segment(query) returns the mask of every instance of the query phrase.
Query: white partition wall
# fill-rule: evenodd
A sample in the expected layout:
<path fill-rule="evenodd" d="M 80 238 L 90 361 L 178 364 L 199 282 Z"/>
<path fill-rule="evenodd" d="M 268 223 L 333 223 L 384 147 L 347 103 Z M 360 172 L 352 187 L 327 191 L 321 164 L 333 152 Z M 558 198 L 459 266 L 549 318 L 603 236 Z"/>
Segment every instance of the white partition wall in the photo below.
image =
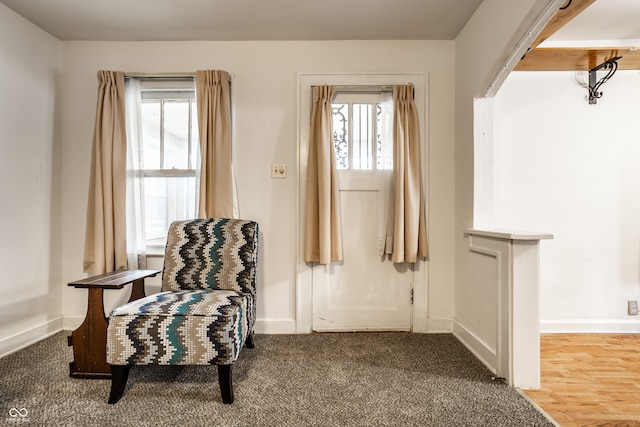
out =
<path fill-rule="evenodd" d="M 459 323 L 454 326 L 454 332 L 488 366 L 495 369 L 496 376 L 505 378 L 509 385 L 524 388 L 540 388 L 539 295 L 539 246 L 540 240 L 553 238 L 551 234 L 472 229 L 466 231 L 470 252 L 475 254 L 478 271 L 485 271 L 476 282 L 477 292 L 495 298 L 491 305 L 495 304 L 495 315 L 492 319 L 495 323 L 495 334 L 488 339 L 484 339 Z"/>

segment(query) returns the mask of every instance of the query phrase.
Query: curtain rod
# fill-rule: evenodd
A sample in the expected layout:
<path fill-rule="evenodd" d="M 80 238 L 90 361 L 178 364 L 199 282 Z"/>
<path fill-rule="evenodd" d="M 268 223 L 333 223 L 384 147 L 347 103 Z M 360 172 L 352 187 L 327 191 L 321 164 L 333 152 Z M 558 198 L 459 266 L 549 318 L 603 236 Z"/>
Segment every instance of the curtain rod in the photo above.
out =
<path fill-rule="evenodd" d="M 124 77 L 141 78 L 170 78 L 174 77 L 178 78 L 185 77 L 196 77 L 196 72 L 190 72 L 154 73 L 134 72 L 129 73 L 124 73 Z"/>
<path fill-rule="evenodd" d="M 335 91 L 338 92 L 344 91 L 345 92 L 380 92 L 378 93 L 387 92 L 393 92 L 394 85 L 334 85 Z"/>

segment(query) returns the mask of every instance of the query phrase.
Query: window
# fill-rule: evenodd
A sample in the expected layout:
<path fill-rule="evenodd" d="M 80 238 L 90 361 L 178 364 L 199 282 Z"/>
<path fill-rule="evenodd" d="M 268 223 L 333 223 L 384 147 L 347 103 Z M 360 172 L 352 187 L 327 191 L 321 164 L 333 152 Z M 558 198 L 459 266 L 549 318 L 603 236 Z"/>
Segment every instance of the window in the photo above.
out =
<path fill-rule="evenodd" d="M 334 141 L 337 170 L 372 170 L 393 169 L 392 156 L 391 131 L 393 123 L 391 93 L 362 93 L 338 92 L 335 96 L 332 104 Z"/>
<path fill-rule="evenodd" d="M 195 102 L 195 84 L 193 78 L 185 79 L 149 79 L 137 79 L 139 84 L 129 86 L 138 88 L 136 96 L 138 106 L 137 123 L 133 124 L 137 131 L 137 146 L 139 169 L 138 175 L 141 179 L 142 209 L 144 216 L 143 226 L 146 245 L 151 251 L 163 248 L 169 224 L 174 220 L 196 218 L 196 169 L 198 154 L 197 108 Z"/>

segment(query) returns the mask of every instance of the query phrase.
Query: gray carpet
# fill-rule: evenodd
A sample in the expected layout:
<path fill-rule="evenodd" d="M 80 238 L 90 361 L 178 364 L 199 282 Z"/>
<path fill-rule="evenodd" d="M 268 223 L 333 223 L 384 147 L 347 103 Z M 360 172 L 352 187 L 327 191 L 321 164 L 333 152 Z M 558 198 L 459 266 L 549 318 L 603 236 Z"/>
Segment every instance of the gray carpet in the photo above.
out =
<path fill-rule="evenodd" d="M 106 404 L 111 381 L 74 379 L 68 376 L 68 363 L 72 358 L 71 348 L 66 345 L 66 333 L 62 332 L 0 360 L 0 425 L 87 426 L 377 426 L 553 426 L 551 422 L 514 389 L 492 378 L 491 373 L 451 334 L 366 333 L 350 334 L 256 335 L 256 349 L 244 349 L 234 368 L 235 403 L 231 405 L 222 405 L 215 367 L 133 367 L 122 401 L 115 405 Z"/>

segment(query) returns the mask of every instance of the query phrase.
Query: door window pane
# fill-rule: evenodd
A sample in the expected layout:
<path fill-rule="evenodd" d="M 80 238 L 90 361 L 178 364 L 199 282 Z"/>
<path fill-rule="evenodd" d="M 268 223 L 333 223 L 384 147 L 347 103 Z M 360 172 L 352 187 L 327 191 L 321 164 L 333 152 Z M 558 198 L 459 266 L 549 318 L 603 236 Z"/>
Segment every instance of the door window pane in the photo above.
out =
<path fill-rule="evenodd" d="M 393 169 L 392 146 L 393 107 L 388 98 L 379 94 L 345 93 L 340 93 L 339 102 L 332 103 L 333 127 L 333 139 L 335 151 L 337 169 L 360 170 Z"/>
<path fill-rule="evenodd" d="M 376 104 L 376 166 L 378 170 L 389 170 L 393 169 L 393 145 L 392 141 L 393 111 L 393 107 L 391 103 Z"/>
<path fill-rule="evenodd" d="M 332 104 L 333 128 L 334 136 L 333 136 L 336 160 L 336 169 L 349 169 L 348 159 L 349 161 L 348 126 L 349 104 Z"/>
<path fill-rule="evenodd" d="M 372 169 L 372 147 L 373 143 L 372 138 L 372 131 L 373 121 L 371 116 L 372 112 L 372 104 L 353 104 L 353 142 L 353 170 L 368 170 Z"/>

